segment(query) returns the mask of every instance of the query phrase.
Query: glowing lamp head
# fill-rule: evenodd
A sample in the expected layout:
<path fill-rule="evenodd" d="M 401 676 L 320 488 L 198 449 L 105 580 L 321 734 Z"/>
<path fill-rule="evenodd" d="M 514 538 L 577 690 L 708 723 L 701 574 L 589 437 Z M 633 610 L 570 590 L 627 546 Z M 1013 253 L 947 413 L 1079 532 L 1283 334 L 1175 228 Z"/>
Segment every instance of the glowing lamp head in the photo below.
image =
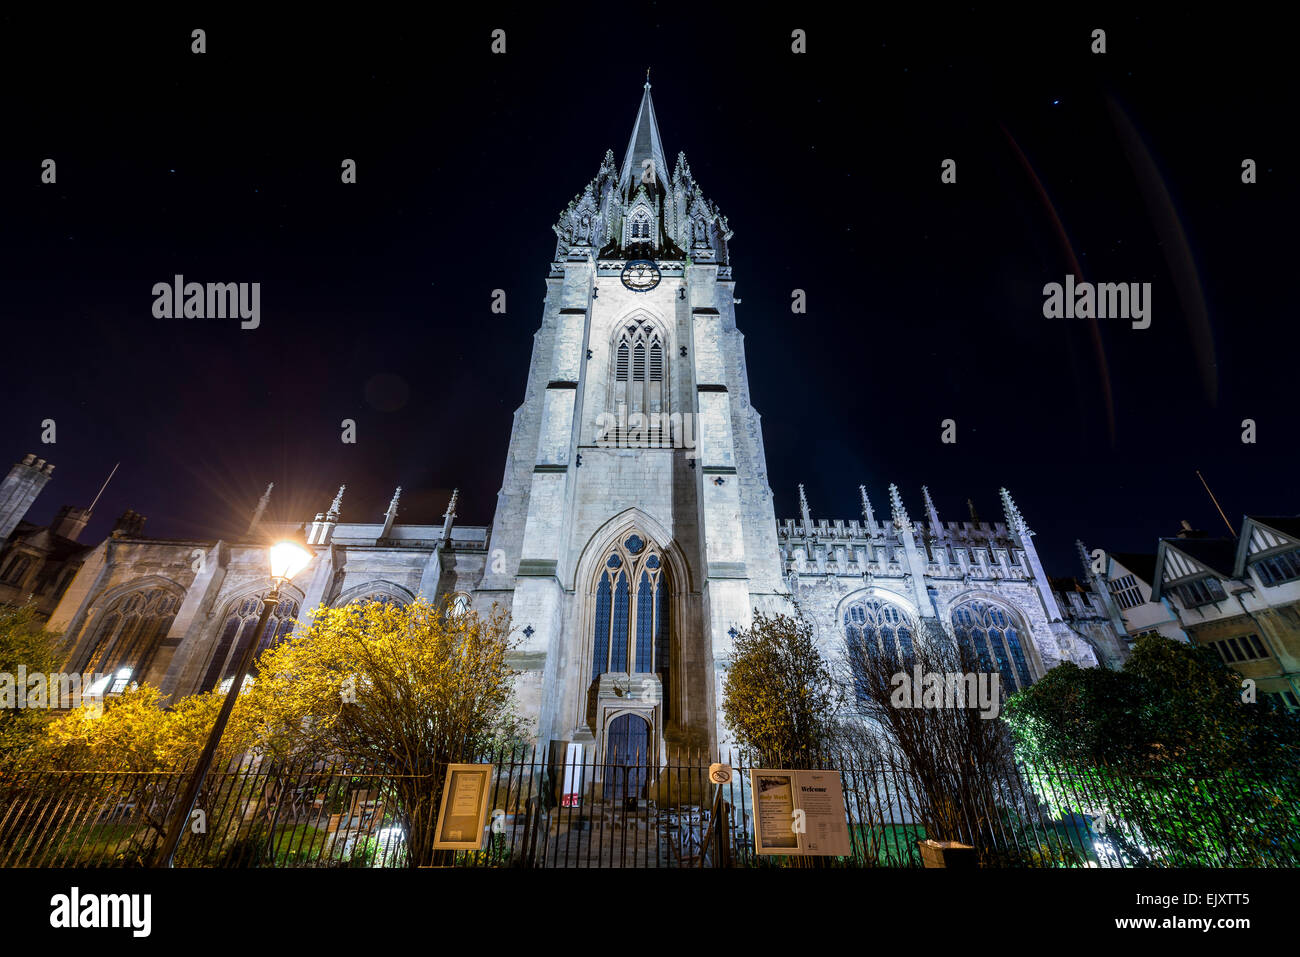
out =
<path fill-rule="evenodd" d="M 279 581 L 286 581 L 293 578 L 297 573 L 303 570 L 312 559 L 312 553 L 303 547 L 291 541 L 282 541 L 270 547 L 270 555 L 271 577 Z"/>

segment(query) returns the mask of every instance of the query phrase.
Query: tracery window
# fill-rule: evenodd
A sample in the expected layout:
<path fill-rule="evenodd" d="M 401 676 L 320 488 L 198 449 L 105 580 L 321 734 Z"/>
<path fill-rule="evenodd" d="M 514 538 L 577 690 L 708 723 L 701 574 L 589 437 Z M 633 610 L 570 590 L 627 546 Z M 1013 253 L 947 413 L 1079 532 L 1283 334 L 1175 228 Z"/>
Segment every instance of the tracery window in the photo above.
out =
<path fill-rule="evenodd" d="M 884 655 L 884 660 L 901 664 L 913 656 L 914 628 L 905 612 L 897 606 L 882 599 L 871 598 L 851 604 L 844 613 L 844 626 L 850 650 L 850 661 L 859 666 L 878 655 Z M 859 674 L 854 681 L 859 698 L 865 696 L 864 675 Z"/>
<path fill-rule="evenodd" d="M 80 673 L 93 672 L 115 676 L 110 691 L 119 693 L 130 680 L 138 680 L 146 674 L 162 641 L 166 637 L 182 600 L 167 588 L 154 587 L 129 592 L 114 599 L 103 612 L 96 627 L 93 640 L 76 668 Z"/>
<path fill-rule="evenodd" d="M 227 611 L 213 655 L 200 688 L 203 692 L 212 689 L 232 677 L 241 657 L 253 637 L 262 609 L 262 597 L 254 595 L 245 598 L 231 605 Z M 286 637 L 292 632 L 298 615 L 298 603 L 292 598 L 283 595 L 271 615 L 258 643 L 257 655 Z"/>
<path fill-rule="evenodd" d="M 905 612 L 896 605 L 880 599 L 869 599 L 852 604 L 845 612 L 844 623 L 850 642 L 873 641 L 878 648 L 895 657 L 910 657 L 913 652 L 913 630 Z"/>
<path fill-rule="evenodd" d="M 664 357 L 667 346 L 664 335 L 655 323 L 642 313 L 631 317 L 614 333 L 612 383 L 607 411 L 617 420 L 619 433 L 641 431 L 649 444 L 661 438 L 666 445 L 671 435 L 668 420 L 669 404 Z M 608 438 L 614 438 L 614 430 L 608 430 Z"/>
<path fill-rule="evenodd" d="M 597 575 L 594 591 L 592 681 L 606 672 L 659 674 L 664 690 L 664 701 L 668 699 L 670 617 L 667 578 L 662 555 L 658 548 L 634 532 L 608 552 Z"/>
<path fill-rule="evenodd" d="M 960 604 L 953 612 L 952 618 L 954 630 L 959 645 L 977 660 L 981 669 L 986 672 L 998 671 L 1007 695 L 1028 687 L 1032 683 L 1031 674 L 1016 624 L 1004 608 L 986 601 L 973 599 Z"/>
<path fill-rule="evenodd" d="M 633 244 L 650 242 L 652 238 L 652 228 L 653 216 L 646 207 L 640 206 L 630 216 L 628 222 L 628 243 Z"/>

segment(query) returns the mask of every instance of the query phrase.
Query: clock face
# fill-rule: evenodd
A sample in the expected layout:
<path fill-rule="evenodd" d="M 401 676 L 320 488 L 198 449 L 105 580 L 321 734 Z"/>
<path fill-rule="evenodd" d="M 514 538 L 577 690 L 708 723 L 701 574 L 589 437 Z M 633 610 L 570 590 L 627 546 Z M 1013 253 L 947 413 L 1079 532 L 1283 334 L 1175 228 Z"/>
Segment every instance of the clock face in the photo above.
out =
<path fill-rule="evenodd" d="M 633 291 L 642 292 L 652 290 L 660 283 L 661 274 L 653 260 L 630 260 L 624 268 L 621 275 L 621 279 L 625 287 Z"/>

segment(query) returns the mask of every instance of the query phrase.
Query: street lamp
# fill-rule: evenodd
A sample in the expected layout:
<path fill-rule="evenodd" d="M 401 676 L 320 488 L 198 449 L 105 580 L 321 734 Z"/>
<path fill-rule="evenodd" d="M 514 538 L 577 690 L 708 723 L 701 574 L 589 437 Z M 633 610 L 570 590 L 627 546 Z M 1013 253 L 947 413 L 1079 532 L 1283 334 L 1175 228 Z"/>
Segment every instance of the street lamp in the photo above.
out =
<path fill-rule="evenodd" d="M 238 696 L 255 657 L 271 614 L 278 604 L 281 586 L 308 565 L 313 556 L 311 552 L 291 541 L 283 541 L 269 548 L 269 558 L 273 588 L 263 600 L 262 613 L 255 632 L 243 651 L 221 709 L 164 840 L 155 863 L 159 867 L 171 867 L 184 829 L 190 818 L 194 805 Z"/>

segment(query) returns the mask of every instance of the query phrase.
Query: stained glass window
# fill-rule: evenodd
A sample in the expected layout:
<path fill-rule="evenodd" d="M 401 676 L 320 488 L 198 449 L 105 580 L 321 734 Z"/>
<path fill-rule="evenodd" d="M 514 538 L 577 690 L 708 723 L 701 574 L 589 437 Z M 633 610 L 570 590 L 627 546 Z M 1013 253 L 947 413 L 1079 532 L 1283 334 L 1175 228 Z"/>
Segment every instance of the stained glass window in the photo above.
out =
<path fill-rule="evenodd" d="M 659 674 L 663 685 L 667 685 L 669 634 L 666 575 L 661 556 L 657 549 L 641 535 L 634 533 L 624 537 L 620 544 L 610 551 L 599 572 L 594 593 L 592 680 L 607 672 Z"/>
<path fill-rule="evenodd" d="M 845 610 L 844 623 L 853 665 L 858 668 L 879 655 L 885 656 L 885 660 L 901 664 L 913 655 L 913 627 L 906 614 L 897 606 L 884 600 L 872 598 L 852 604 Z M 864 695 L 863 677 L 860 673 L 855 683 L 859 698 Z"/>
<path fill-rule="evenodd" d="M 986 601 L 973 599 L 963 603 L 954 610 L 952 618 L 957 641 L 962 648 L 973 649 L 982 671 L 991 672 L 996 668 L 1006 694 L 1011 694 L 1032 684 L 1031 672 L 1015 621 L 1004 608 Z"/>
<path fill-rule="evenodd" d="M 199 690 L 207 691 L 217 687 L 224 679 L 232 677 L 245 650 L 253 639 L 262 609 L 261 596 L 249 596 L 232 605 L 228 610 L 219 639 Z M 294 599 L 282 597 L 272 613 L 258 642 L 257 655 L 287 637 L 292 631 L 298 615 L 298 605 Z"/>

